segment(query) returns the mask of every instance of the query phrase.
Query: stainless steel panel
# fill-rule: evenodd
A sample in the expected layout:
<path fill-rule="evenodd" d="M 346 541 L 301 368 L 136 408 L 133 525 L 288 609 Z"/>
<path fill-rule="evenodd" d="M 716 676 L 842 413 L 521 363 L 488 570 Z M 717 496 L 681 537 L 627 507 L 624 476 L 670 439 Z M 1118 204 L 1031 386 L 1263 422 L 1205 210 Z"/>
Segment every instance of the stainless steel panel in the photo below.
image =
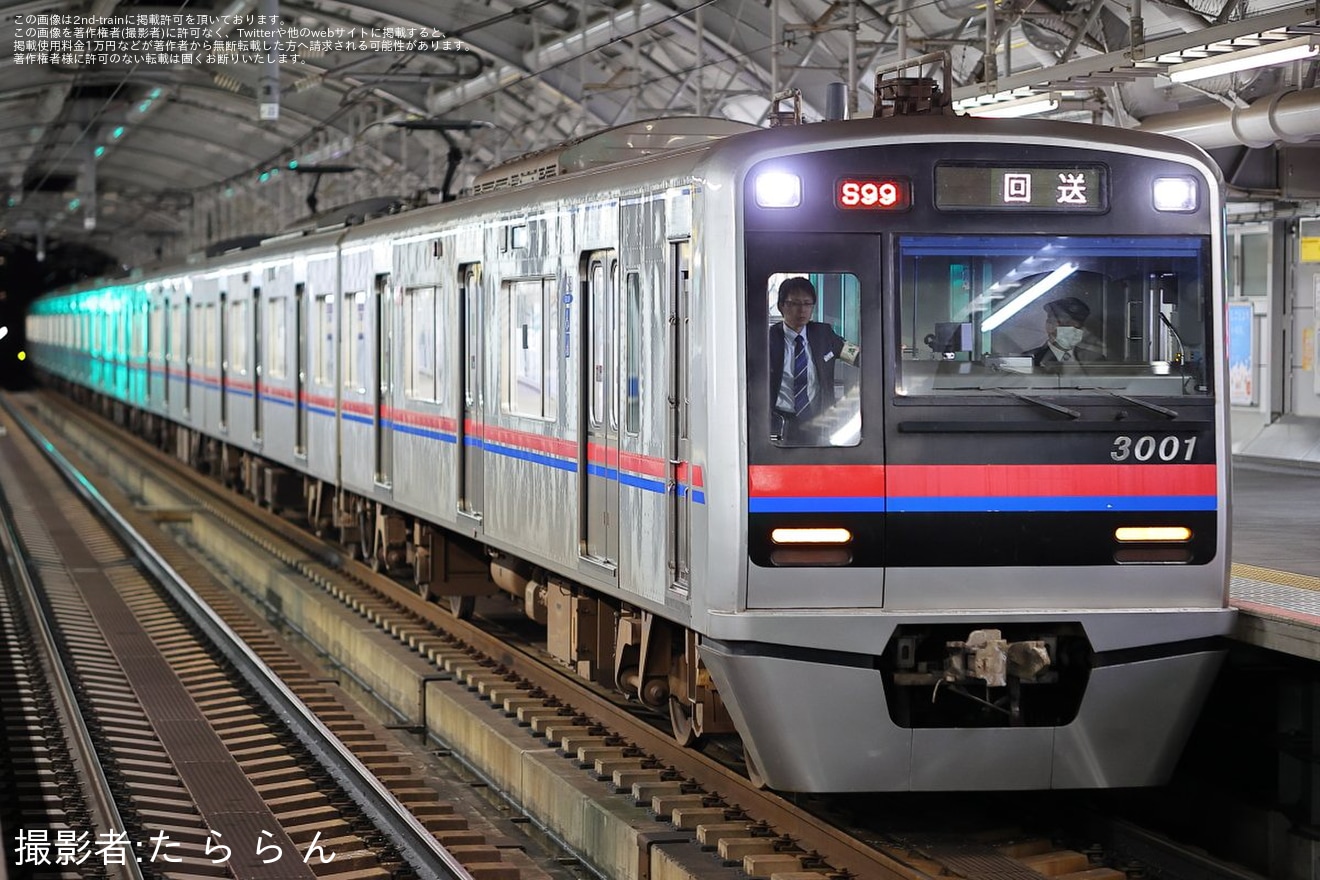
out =
<path fill-rule="evenodd" d="M 1050 787 L 1052 754 L 1055 732 L 1054 727 L 1022 728 L 921 729 L 913 731 L 911 789 L 916 790 L 1036 790 Z"/>
<path fill-rule="evenodd" d="M 700 650 L 750 754 L 769 786 L 782 791 L 854 791 L 907 790 L 911 787 L 913 732 L 895 726 L 888 717 L 879 673 L 874 670 L 805 663 L 780 658 L 734 654 L 708 642 Z"/>
<path fill-rule="evenodd" d="M 1054 788 L 1121 787 L 1164 783 L 1172 772 L 1224 656 L 1223 652 L 1206 652 L 1095 669 L 1091 674 L 1084 701 L 1075 722 L 1056 732 Z"/>

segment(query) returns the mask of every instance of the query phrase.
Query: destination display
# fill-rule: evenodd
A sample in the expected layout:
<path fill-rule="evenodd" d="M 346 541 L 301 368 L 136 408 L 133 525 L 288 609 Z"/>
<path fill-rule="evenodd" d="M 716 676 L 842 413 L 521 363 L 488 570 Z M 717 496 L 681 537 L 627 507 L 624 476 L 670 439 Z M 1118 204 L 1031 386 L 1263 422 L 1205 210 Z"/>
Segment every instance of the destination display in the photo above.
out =
<path fill-rule="evenodd" d="M 1044 166 L 1040 167 L 1022 166 L 950 165 L 942 164 L 935 167 L 935 201 L 938 208 L 944 210 L 983 210 L 990 209 L 1048 211 L 1079 213 L 1101 212 L 1107 209 L 1107 178 L 1105 165 Z"/>

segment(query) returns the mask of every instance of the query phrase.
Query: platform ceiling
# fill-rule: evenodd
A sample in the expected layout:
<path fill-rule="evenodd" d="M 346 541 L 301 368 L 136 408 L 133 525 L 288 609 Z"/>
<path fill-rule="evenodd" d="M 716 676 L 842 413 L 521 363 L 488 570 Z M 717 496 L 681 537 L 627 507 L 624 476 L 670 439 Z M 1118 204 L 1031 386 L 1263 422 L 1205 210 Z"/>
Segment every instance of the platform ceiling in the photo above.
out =
<path fill-rule="evenodd" d="M 830 81 L 855 85 L 855 114 L 871 114 L 874 69 L 902 57 L 947 50 L 955 99 L 1010 92 L 1055 95 L 1060 118 L 1130 127 L 1185 115 L 1211 120 L 1231 145 L 1230 114 L 1290 89 L 1314 96 L 1316 61 L 1308 60 L 1181 85 L 1166 76 L 1173 63 L 1317 33 L 1315 4 L 1248 0 L 1002 0 L 988 11 L 981 0 L 838 0 L 530 0 L 372 0 L 355 4 L 330 0 L 192 0 L 166 5 L 101 0 L 0 2 L 5 25 L 0 64 L 0 242 L 45 250 L 56 244 L 92 245 L 128 266 L 192 252 L 216 241 L 246 234 L 270 234 L 352 202 L 364 211 L 394 197 L 413 204 L 439 201 L 447 174 L 454 193 L 492 164 L 612 125 L 655 116 L 712 115 L 764 125 L 774 92 L 799 88 L 806 120 L 822 118 Z M 64 31 L 106 17 L 118 20 L 120 48 L 85 33 L 80 45 L 43 60 L 39 27 L 62 15 Z M 270 31 L 277 21 L 285 60 L 265 65 L 245 28 Z M 1289 130 L 1289 141 L 1320 139 L 1320 112 L 1313 130 Z M 180 46 L 175 28 L 202 26 Z M 153 21 L 171 29 L 161 36 L 144 30 Z"/>

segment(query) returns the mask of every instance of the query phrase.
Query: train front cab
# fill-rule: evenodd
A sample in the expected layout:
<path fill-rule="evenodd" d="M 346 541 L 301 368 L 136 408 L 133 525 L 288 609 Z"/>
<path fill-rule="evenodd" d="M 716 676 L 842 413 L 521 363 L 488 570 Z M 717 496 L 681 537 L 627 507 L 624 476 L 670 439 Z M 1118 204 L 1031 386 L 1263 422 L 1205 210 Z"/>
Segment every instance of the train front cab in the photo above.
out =
<path fill-rule="evenodd" d="M 1045 130 L 1031 134 L 1031 162 L 1024 162 L 1020 135 L 1005 130 L 975 144 L 975 161 L 960 138 L 763 155 L 743 177 L 747 481 L 745 594 L 737 614 L 714 615 L 702 654 L 746 742 L 750 762 L 772 788 L 803 791 L 1084 788 L 1156 784 L 1168 777 L 1217 669 L 1233 614 L 1225 608 L 1227 548 L 1223 372 L 1220 368 L 1218 192 L 1213 172 L 1187 157 L 1138 143 L 1113 152 L 1079 148 Z M 830 332 L 807 331 L 816 386 L 834 400 L 794 413 L 791 348 L 782 340 L 779 285 L 805 275 L 818 293 L 813 318 Z M 1046 342 L 1052 316 L 1080 326 L 1082 339 L 1061 360 Z M 1162 188 L 1182 189 L 1192 203 L 1163 202 Z"/>

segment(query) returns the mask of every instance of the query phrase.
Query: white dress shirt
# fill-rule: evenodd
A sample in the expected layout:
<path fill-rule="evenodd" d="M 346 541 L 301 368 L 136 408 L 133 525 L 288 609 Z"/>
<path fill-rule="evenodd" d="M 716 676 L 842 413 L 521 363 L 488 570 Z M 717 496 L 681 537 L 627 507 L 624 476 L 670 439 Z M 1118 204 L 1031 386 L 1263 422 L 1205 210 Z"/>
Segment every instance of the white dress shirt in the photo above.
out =
<path fill-rule="evenodd" d="M 793 385 L 795 350 L 795 340 L 800 333 L 791 329 L 785 322 L 781 324 L 785 338 L 783 376 L 775 408 L 784 413 L 792 413 L 796 411 Z M 802 338 L 807 357 L 808 401 L 816 401 L 819 389 L 819 384 L 808 338 L 805 324 L 800 334 Z"/>

